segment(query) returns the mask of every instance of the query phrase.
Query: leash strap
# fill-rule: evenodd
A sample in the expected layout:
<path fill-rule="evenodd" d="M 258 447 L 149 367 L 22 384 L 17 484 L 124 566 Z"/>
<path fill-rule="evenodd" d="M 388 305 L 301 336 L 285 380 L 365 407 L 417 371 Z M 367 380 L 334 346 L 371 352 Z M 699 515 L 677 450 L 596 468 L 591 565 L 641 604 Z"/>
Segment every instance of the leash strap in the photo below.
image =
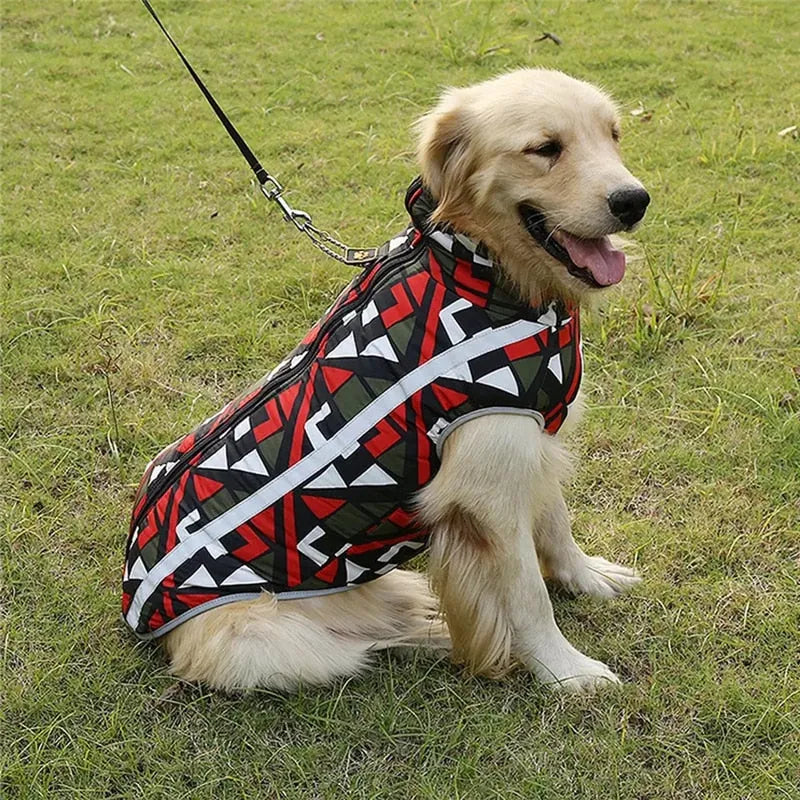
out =
<path fill-rule="evenodd" d="M 325 231 L 314 226 L 310 215 L 305 212 L 292 208 L 282 195 L 284 186 L 263 167 L 238 131 L 184 55 L 159 18 L 149 0 L 141 1 L 171 45 L 254 173 L 262 193 L 269 200 L 277 204 L 286 220 L 294 224 L 297 229 L 308 236 L 312 243 L 328 256 L 348 265 L 359 266 L 372 262 L 379 256 L 379 248 L 350 248 Z"/>

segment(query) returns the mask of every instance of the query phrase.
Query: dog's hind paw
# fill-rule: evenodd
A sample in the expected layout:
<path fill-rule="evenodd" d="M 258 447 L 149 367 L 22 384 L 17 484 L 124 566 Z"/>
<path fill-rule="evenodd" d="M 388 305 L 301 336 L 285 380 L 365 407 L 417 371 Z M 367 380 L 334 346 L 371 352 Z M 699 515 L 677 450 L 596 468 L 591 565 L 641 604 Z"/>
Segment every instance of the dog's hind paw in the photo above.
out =
<path fill-rule="evenodd" d="M 567 589 L 576 594 L 583 593 L 594 597 L 607 598 L 614 597 L 628 590 L 641 581 L 641 577 L 634 569 L 611 562 L 601 557 L 585 556 L 580 562 L 574 565 L 570 569 L 555 573 L 554 578 Z"/>

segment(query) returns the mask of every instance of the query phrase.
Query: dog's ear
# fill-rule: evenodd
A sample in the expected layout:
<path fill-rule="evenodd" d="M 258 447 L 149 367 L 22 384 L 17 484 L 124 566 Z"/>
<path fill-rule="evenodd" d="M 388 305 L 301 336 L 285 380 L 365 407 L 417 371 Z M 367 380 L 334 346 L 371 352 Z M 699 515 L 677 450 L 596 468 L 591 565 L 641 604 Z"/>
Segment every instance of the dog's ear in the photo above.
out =
<path fill-rule="evenodd" d="M 457 107 L 446 107 L 446 100 L 438 108 L 421 118 L 416 125 L 419 135 L 418 156 L 423 182 L 437 201 L 437 207 L 431 217 L 432 221 L 457 223 L 459 219 L 470 206 L 468 202 L 469 189 L 467 181 L 474 167 L 474 157 L 471 151 L 469 139 L 469 121 L 464 109 Z"/>

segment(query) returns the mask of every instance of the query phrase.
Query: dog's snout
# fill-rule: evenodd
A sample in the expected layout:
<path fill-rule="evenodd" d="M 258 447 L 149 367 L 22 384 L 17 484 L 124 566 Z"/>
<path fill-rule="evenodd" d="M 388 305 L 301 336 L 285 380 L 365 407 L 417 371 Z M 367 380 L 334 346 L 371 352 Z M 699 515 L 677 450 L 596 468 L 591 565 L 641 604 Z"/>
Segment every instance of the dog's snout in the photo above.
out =
<path fill-rule="evenodd" d="M 647 191 L 641 187 L 629 187 L 613 191 L 607 198 L 610 212 L 627 227 L 633 226 L 642 219 L 650 202 L 650 197 Z"/>

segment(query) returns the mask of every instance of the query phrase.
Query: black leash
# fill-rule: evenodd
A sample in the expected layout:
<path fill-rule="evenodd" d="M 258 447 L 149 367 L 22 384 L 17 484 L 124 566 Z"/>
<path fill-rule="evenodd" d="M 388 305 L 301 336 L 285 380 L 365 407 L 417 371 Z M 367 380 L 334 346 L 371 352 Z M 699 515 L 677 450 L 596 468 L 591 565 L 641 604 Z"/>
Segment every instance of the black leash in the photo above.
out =
<path fill-rule="evenodd" d="M 281 210 L 286 220 L 294 224 L 297 229 L 307 235 L 314 245 L 327 255 L 345 264 L 359 266 L 373 261 L 378 255 L 378 248 L 350 248 L 325 231 L 314 226 L 309 214 L 291 207 L 282 195 L 284 187 L 260 163 L 245 141 L 184 55 L 163 24 L 148 0 L 141 1 L 174 49 L 208 102 L 254 173 L 261 191 L 267 199 L 276 203 Z"/>

